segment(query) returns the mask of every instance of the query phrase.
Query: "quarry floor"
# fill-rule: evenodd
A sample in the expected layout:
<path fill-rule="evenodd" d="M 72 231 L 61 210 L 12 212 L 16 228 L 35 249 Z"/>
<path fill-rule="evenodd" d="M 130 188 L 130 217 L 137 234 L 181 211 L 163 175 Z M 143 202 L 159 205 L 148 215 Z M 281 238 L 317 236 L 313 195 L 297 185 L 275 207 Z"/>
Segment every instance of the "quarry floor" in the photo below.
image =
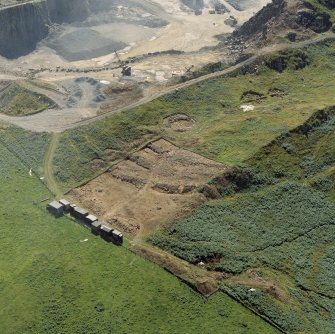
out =
<path fill-rule="evenodd" d="M 234 16 L 240 25 L 266 4 L 269 0 L 255 0 L 246 10 L 237 10 L 228 3 L 222 0 L 229 12 L 224 14 L 210 14 L 206 0 L 202 15 L 195 15 L 194 11 L 184 5 L 178 0 L 148 0 L 144 1 L 134 0 L 134 5 L 129 9 L 126 1 L 120 0 L 121 5 L 111 12 L 115 19 L 108 21 L 102 12 L 97 14 L 81 24 L 65 24 L 55 27 L 55 32 L 38 44 L 36 50 L 32 53 L 14 60 L 0 59 L 0 80 L 22 81 L 29 78 L 45 82 L 54 86 L 54 91 L 40 88 L 38 93 L 43 93 L 57 102 L 59 108 L 50 110 L 24 118 L 13 118 L 0 115 L 0 120 L 34 131 L 60 132 L 76 125 L 82 121 L 107 112 L 120 111 L 124 107 L 141 100 L 147 103 L 147 98 L 161 92 L 165 92 L 167 87 L 174 86 L 180 77 L 189 69 L 197 70 L 209 63 L 220 61 L 230 63 L 229 50 L 213 49 L 219 42 L 217 35 L 230 34 L 235 29 L 224 23 L 229 16 Z M 132 65 L 132 77 L 122 77 L 119 59 L 123 62 L 132 57 L 139 57 Z M 112 47 L 114 42 L 128 45 L 116 54 Z M 158 54 L 146 56 L 150 53 L 164 52 L 170 50 L 176 50 L 181 53 Z M 101 53 L 90 59 L 91 51 L 96 47 Z M 153 17 L 161 23 L 155 25 L 149 24 Z M 104 93 L 109 88 L 110 94 Z M 105 40 L 112 41 L 109 45 Z M 84 42 L 80 42 L 84 36 Z"/>

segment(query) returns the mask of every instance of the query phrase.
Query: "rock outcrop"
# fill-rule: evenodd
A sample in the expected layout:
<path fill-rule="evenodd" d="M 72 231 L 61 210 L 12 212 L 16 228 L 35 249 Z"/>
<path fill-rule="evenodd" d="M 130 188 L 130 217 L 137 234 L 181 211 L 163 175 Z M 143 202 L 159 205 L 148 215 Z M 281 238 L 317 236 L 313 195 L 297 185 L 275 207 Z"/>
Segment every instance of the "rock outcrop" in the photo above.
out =
<path fill-rule="evenodd" d="M 306 6 L 306 8 L 299 10 L 297 13 L 296 23 L 300 26 L 304 28 L 310 29 L 316 33 L 320 33 L 328 31 L 332 26 L 332 21 L 331 23 L 330 15 L 326 13 L 316 11 L 314 7 L 312 6 Z"/>
<path fill-rule="evenodd" d="M 262 45 L 275 42 L 277 38 L 287 37 L 289 40 L 294 41 L 298 38 L 302 39 L 307 38 L 313 34 L 325 32 L 332 28 L 333 23 L 330 16 L 327 12 L 327 8 L 331 8 L 335 4 L 335 0 L 317 0 L 325 7 L 319 6 L 317 7 L 307 1 L 274 0 L 262 9 L 253 17 L 234 32 L 233 37 L 247 41 L 251 41 L 258 45 Z"/>
<path fill-rule="evenodd" d="M 335 9 L 335 0 L 318 0 L 319 3 L 323 5 L 329 9 Z"/>
<path fill-rule="evenodd" d="M 283 12 L 287 5 L 286 0 L 274 0 L 264 7 L 254 16 L 249 20 L 242 25 L 234 34 L 235 37 L 242 37 L 246 39 L 255 35 L 260 34 L 264 35 L 267 29 L 274 19 L 280 16 Z"/>

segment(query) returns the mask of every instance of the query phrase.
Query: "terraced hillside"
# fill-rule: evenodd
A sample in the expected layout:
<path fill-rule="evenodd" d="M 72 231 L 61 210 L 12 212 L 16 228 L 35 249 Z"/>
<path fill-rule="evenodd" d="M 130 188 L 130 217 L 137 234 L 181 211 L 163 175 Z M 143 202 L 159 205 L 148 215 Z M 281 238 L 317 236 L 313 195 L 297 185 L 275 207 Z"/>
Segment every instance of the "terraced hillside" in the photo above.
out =
<path fill-rule="evenodd" d="M 160 139 L 149 144 L 144 148 L 131 156 L 127 159 L 116 164 L 105 173 L 88 183 L 70 192 L 69 196 L 89 209 L 95 214 L 111 224 L 136 237 L 143 237 L 158 227 L 164 222 L 174 220 L 189 214 L 192 210 L 206 199 L 195 190 L 213 176 L 221 173 L 226 169 L 224 165 L 204 158 L 198 155 L 179 148 L 164 140 Z"/>

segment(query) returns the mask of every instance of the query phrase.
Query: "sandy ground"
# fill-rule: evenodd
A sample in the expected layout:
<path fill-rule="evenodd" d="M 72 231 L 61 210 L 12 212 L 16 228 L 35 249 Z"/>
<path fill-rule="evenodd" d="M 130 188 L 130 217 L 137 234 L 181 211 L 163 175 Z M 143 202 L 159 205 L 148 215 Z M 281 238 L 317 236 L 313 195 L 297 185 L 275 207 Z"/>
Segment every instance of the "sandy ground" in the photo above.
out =
<path fill-rule="evenodd" d="M 151 40 L 142 42 L 139 46 L 135 46 L 129 51 L 129 55 L 134 55 L 144 53 L 145 49 L 147 52 L 162 51 L 172 49 L 181 50 L 186 52 L 197 51 L 204 47 L 216 46 L 219 43 L 215 35 L 230 33 L 235 29 L 225 24 L 225 20 L 230 16 L 234 16 L 240 25 L 246 21 L 265 5 L 270 1 L 264 0 L 260 0 L 252 6 L 243 11 L 237 10 L 225 1 L 221 1 L 229 11 L 229 13 L 213 15 L 209 13 L 210 7 L 205 8 L 202 15 L 194 15 L 193 11 L 181 10 L 180 1 L 176 0 L 169 0 L 165 1 L 151 1 L 161 6 L 165 12 L 169 14 L 169 22 L 171 23 L 156 34 L 156 38 Z"/>
<path fill-rule="evenodd" d="M 69 194 L 74 202 L 88 209 L 104 221 L 138 238 L 143 237 L 162 225 L 171 223 L 175 220 L 190 214 L 192 209 L 205 200 L 204 196 L 197 192 L 197 188 L 216 175 L 220 174 L 227 168 L 223 165 L 207 159 L 201 156 L 179 148 L 162 139 L 150 144 L 144 149 L 132 155 L 129 160 L 123 161 L 113 167 L 106 173 L 93 180 L 84 186 L 74 190 Z"/>

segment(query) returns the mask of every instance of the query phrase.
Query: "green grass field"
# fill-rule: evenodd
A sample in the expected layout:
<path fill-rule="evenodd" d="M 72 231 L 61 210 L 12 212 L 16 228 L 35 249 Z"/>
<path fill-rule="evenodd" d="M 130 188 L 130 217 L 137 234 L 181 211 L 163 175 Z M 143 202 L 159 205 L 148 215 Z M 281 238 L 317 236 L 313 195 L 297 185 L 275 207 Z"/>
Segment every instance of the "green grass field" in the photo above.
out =
<path fill-rule="evenodd" d="M 37 173 L 39 175 L 43 175 L 42 165 L 45 154 L 51 139 L 51 135 L 48 133 L 36 133 L 12 126 L 6 125 L 0 125 L 0 143 L 6 147 L 10 151 L 24 162 L 27 167 L 31 168 L 33 172 Z"/>
<path fill-rule="evenodd" d="M 223 293 L 218 293 L 206 300 L 170 274 L 159 267 L 135 255 L 123 247 L 113 246 L 94 236 L 87 229 L 67 218 L 54 219 L 45 209 L 46 199 L 52 195 L 37 177 L 28 175 L 28 167 L 0 143 L 0 178 L 1 182 L 0 197 L 0 238 L 1 246 L 0 269 L 0 333 L 5 334 L 31 334 L 120 333 L 250 333 L 269 334 L 278 332 L 258 317 Z"/>

